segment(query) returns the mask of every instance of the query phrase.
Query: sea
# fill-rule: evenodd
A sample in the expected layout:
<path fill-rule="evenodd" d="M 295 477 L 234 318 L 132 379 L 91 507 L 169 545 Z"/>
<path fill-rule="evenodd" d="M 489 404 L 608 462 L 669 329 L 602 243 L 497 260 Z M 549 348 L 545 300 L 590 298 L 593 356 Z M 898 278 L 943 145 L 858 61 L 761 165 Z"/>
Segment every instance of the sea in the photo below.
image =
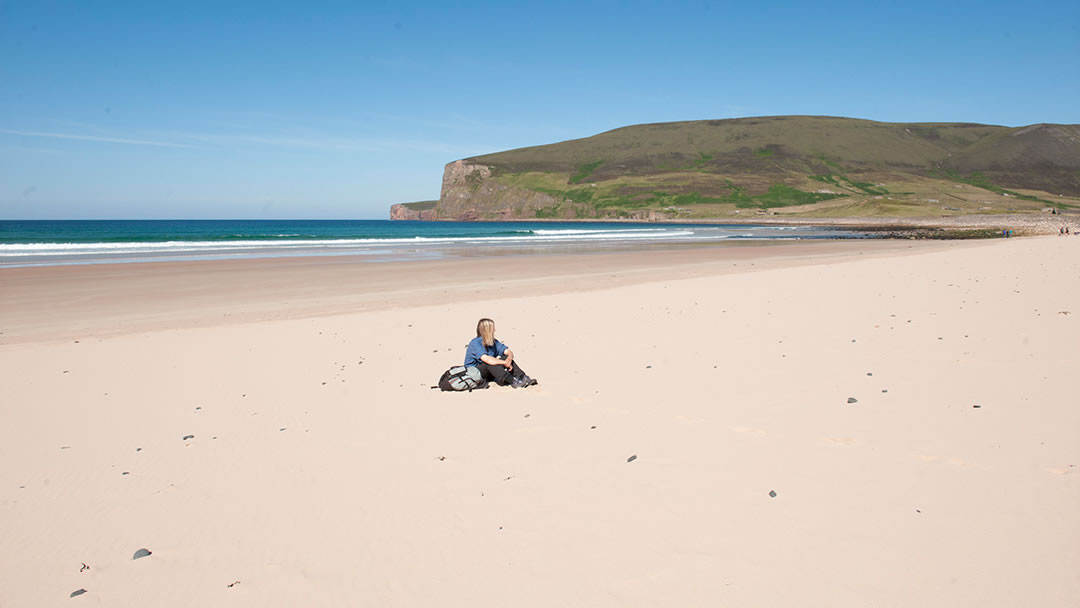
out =
<path fill-rule="evenodd" d="M 372 220 L 0 220 L 0 268 L 81 264 L 126 263 L 307 256 L 355 256 L 358 261 L 378 262 L 437 259 L 483 255 L 608 251 L 745 241 L 866 238 L 858 232 L 828 227 L 662 223 L 522 221 L 508 222 L 435 222 Z"/>

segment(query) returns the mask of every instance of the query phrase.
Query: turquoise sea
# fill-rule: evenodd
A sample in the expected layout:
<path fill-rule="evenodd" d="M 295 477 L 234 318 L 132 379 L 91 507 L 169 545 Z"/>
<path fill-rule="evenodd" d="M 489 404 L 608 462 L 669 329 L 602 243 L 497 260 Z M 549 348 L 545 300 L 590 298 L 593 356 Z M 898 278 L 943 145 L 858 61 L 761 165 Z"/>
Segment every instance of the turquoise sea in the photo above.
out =
<path fill-rule="evenodd" d="M 635 249 L 669 244 L 761 240 L 862 238 L 866 236 L 852 231 L 821 227 L 595 222 L 438 222 L 363 220 L 0 220 L 0 267 L 297 256 L 353 255 L 364 261 L 436 259 L 463 255 Z"/>

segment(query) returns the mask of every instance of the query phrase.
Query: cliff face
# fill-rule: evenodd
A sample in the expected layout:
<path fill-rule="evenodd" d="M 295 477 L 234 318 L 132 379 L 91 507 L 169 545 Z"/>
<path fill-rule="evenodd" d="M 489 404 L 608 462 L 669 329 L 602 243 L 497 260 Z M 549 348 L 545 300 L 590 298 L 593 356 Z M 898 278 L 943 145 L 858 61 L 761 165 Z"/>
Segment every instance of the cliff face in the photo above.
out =
<path fill-rule="evenodd" d="M 409 204 L 393 204 L 390 209 L 390 220 L 424 220 L 428 221 L 437 219 L 436 213 L 435 209 L 418 210 L 407 205 Z"/>
<path fill-rule="evenodd" d="M 440 199 L 437 209 L 437 219 L 460 220 L 534 218 L 538 209 L 554 207 L 559 201 L 545 193 L 503 185 L 492 179 L 492 168 L 485 165 L 473 163 L 466 160 L 457 160 L 445 166 Z"/>
<path fill-rule="evenodd" d="M 438 201 L 419 201 L 421 202 L 401 203 L 392 205 L 390 209 L 390 220 L 426 220 L 428 221 L 437 219 L 437 212 L 436 208 Z"/>
<path fill-rule="evenodd" d="M 537 218 L 554 219 L 586 219 L 603 217 L 594 206 L 576 203 L 544 192 L 507 185 L 494 179 L 492 167 L 467 160 L 458 160 L 446 165 L 442 183 L 441 196 L 437 206 L 435 219 L 457 221 L 531 219 Z M 668 215 L 654 210 L 635 210 L 623 217 L 653 221 L 668 219 Z"/>

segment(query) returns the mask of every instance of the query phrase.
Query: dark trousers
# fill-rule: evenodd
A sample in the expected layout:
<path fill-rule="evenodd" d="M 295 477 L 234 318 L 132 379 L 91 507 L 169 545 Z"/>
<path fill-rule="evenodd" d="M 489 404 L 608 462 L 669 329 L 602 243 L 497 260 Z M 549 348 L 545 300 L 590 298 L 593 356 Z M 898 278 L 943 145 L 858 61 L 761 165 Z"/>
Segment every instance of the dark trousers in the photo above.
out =
<path fill-rule="evenodd" d="M 492 365 L 481 362 L 477 365 L 484 379 L 499 385 L 505 386 L 510 384 L 514 378 L 520 378 L 526 375 L 524 371 L 518 366 L 516 361 L 512 361 L 510 370 L 501 365 Z"/>

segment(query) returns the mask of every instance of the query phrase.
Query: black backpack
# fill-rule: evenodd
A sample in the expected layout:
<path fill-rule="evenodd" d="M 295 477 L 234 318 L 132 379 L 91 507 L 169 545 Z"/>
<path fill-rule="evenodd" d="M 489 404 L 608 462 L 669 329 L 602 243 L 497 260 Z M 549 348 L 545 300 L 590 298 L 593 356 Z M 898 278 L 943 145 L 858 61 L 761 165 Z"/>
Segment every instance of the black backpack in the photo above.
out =
<path fill-rule="evenodd" d="M 443 391 L 471 391 L 475 389 L 480 389 L 487 388 L 488 381 L 483 379 L 478 367 L 455 366 L 443 373 L 438 383 L 438 387 Z"/>

